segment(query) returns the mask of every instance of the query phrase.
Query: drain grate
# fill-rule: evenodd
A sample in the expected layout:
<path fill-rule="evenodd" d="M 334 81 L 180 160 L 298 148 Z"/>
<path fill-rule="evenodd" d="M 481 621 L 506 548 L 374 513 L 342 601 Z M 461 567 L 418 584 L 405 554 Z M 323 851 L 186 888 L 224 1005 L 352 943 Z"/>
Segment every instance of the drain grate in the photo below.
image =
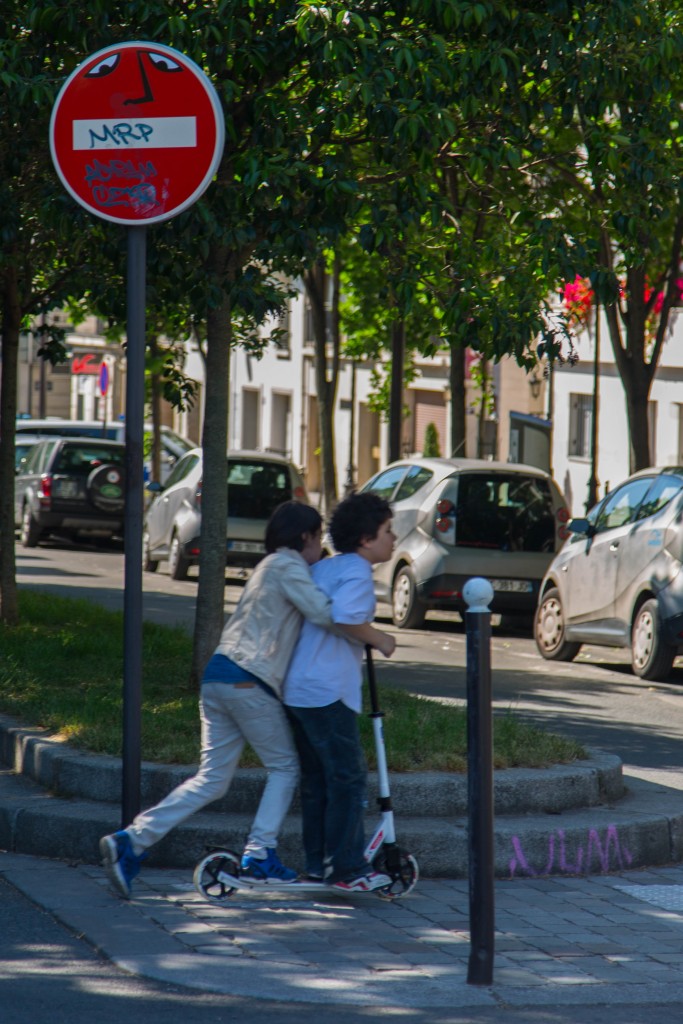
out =
<path fill-rule="evenodd" d="M 683 885 L 617 885 L 615 888 L 630 896 L 656 906 L 664 910 L 683 913 Z"/>

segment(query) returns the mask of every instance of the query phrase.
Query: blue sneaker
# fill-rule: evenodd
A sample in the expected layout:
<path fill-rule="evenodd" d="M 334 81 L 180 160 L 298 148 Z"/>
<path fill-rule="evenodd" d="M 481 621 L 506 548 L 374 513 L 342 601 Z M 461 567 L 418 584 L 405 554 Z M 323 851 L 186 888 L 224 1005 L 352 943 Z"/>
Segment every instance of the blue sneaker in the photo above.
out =
<path fill-rule="evenodd" d="M 247 877 L 252 881 L 266 884 L 271 883 L 290 883 L 296 881 L 298 877 L 297 872 L 284 866 L 280 861 L 275 849 L 270 848 L 266 850 L 267 857 L 259 858 L 251 854 L 246 854 L 242 857 L 241 866 L 241 874 Z"/>
<path fill-rule="evenodd" d="M 132 881 L 139 874 L 141 862 L 146 858 L 146 852 L 138 856 L 134 853 L 129 835 L 126 831 L 119 831 L 113 834 L 105 836 L 100 840 L 99 845 L 100 852 L 103 858 L 103 865 L 109 879 L 120 894 L 126 898 L 130 898 Z"/>

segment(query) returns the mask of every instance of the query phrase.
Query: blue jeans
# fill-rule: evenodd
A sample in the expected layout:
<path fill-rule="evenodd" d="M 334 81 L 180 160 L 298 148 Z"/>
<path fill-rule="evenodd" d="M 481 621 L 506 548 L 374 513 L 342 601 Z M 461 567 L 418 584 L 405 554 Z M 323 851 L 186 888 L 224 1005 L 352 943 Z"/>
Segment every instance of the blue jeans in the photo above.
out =
<path fill-rule="evenodd" d="M 339 701 L 319 708 L 287 707 L 301 768 L 301 794 L 303 837 L 307 872 L 322 876 L 330 883 L 351 879 L 367 873 L 369 867 L 364 855 L 364 816 L 366 805 L 366 764 L 361 746 L 356 713 Z"/>

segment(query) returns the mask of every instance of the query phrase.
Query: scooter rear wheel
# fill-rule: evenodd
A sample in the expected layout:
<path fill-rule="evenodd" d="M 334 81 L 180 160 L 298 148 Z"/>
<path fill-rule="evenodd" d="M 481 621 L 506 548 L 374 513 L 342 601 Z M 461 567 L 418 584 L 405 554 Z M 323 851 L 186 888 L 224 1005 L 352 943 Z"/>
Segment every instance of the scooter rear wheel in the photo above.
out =
<path fill-rule="evenodd" d="M 237 890 L 236 886 L 230 885 L 227 881 L 226 876 L 238 876 L 240 868 L 240 859 L 233 851 L 219 850 L 213 852 L 202 859 L 197 865 L 194 871 L 193 880 L 195 888 L 203 897 L 212 902 L 220 903 L 231 897 Z"/>
<path fill-rule="evenodd" d="M 401 897 L 411 892 L 419 879 L 419 869 L 418 864 L 414 856 L 406 851 L 399 849 L 399 862 L 398 867 L 389 867 L 387 853 L 382 847 L 372 862 L 374 870 L 387 874 L 393 879 L 391 884 L 375 891 L 381 896 L 388 899 L 393 899 Z"/>

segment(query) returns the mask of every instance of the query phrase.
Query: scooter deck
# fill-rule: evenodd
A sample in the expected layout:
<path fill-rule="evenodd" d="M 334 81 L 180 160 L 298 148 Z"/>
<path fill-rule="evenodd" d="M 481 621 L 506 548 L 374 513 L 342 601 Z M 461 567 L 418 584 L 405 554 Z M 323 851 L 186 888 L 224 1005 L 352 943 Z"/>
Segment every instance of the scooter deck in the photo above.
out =
<path fill-rule="evenodd" d="M 409 893 L 414 887 L 419 876 L 418 866 L 413 855 L 403 852 L 401 856 L 402 869 L 399 874 L 391 874 L 392 880 L 388 886 L 364 891 L 360 890 L 337 888 L 331 884 L 302 877 L 288 883 L 277 879 L 259 880 L 240 873 L 239 858 L 231 851 L 214 851 L 196 865 L 193 878 L 195 887 L 202 896 L 211 902 L 222 903 L 238 892 L 258 894 L 270 893 L 315 894 L 320 898 L 346 894 L 361 895 L 376 895 L 385 899 L 394 899 Z"/>
<path fill-rule="evenodd" d="M 221 870 L 217 875 L 217 881 L 228 887 L 232 887 L 245 891 L 263 892 L 272 891 L 289 891 L 293 892 L 310 891 L 322 892 L 330 890 L 330 886 L 321 881 L 314 881 L 300 878 L 290 882 L 285 882 L 275 879 L 261 881 L 253 879 L 247 876 L 236 876 Z"/>

